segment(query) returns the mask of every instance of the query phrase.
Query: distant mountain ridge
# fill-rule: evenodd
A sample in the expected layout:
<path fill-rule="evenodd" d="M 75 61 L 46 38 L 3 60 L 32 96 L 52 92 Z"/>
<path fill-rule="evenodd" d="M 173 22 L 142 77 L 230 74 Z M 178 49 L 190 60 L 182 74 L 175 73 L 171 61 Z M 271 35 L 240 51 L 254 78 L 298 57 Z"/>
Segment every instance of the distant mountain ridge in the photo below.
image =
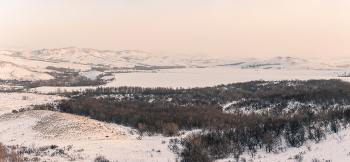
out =
<path fill-rule="evenodd" d="M 51 49 L 33 50 L 24 51 L 18 52 L 13 53 L 12 56 L 19 57 L 27 59 L 31 59 L 44 61 L 57 62 L 71 62 L 79 64 L 97 65 L 101 65 L 115 67 L 126 67 L 131 68 L 137 66 L 143 66 L 147 67 L 151 66 L 178 67 L 205 67 L 231 63 L 238 62 L 234 60 L 224 60 L 203 58 L 193 57 L 186 58 L 182 58 L 170 56 L 159 56 L 152 54 L 136 50 L 115 51 L 107 50 L 98 50 L 87 48 L 68 47 L 68 48 Z"/>
<path fill-rule="evenodd" d="M 123 66 L 127 67 L 132 66 L 139 61 L 140 61 L 154 57 L 150 54 L 139 51 L 121 51 L 117 52 L 106 50 L 98 50 L 86 48 L 68 47 L 69 48 L 52 49 L 32 50 L 13 53 L 12 56 L 22 57 L 28 59 L 43 60 L 57 62 L 73 62 L 83 64 L 96 64 L 94 65 L 103 64 L 110 64 L 118 66 Z"/>
<path fill-rule="evenodd" d="M 330 60 L 320 60 L 316 59 L 312 60 L 307 60 L 299 58 L 287 57 L 276 57 L 265 60 L 261 60 L 249 58 L 241 59 L 224 58 L 214 59 L 205 57 L 193 56 L 160 56 L 136 50 L 115 51 L 107 50 L 99 50 L 88 48 L 67 47 L 69 48 L 33 50 L 14 52 L 11 56 L 35 60 L 54 62 L 67 62 L 95 66 L 99 66 L 118 67 L 147 69 L 178 68 L 204 67 L 225 66 L 233 66 L 245 69 L 310 69 L 327 70 L 346 69 L 350 67 L 350 59 L 345 60 L 343 59 L 338 59 L 332 62 L 327 62 Z"/>

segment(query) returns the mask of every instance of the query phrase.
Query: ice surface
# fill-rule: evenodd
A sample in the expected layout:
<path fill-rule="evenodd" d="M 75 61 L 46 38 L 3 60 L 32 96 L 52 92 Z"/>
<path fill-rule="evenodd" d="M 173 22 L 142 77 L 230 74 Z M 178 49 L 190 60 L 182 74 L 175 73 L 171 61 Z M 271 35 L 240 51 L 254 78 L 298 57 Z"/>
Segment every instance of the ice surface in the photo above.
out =
<path fill-rule="evenodd" d="M 185 88 L 192 87 L 202 87 L 241 82 L 245 82 L 255 80 L 265 80 L 269 81 L 278 80 L 290 80 L 329 79 L 341 79 L 346 81 L 350 81 L 350 77 L 338 77 L 339 71 L 323 70 L 299 70 L 293 69 L 289 70 L 285 69 L 284 70 L 270 69 L 245 69 L 230 67 L 214 67 L 210 68 L 196 68 L 174 69 L 166 69 L 157 71 L 157 73 L 116 73 L 114 76 L 115 80 L 102 87 L 134 86 L 149 87 L 173 87 L 171 88 L 181 87 Z M 37 91 L 45 93 L 57 91 L 58 87 L 37 87 Z M 74 90 L 79 91 L 85 88 L 94 88 L 92 87 L 61 87 L 62 90 L 66 89 L 68 91 Z"/>

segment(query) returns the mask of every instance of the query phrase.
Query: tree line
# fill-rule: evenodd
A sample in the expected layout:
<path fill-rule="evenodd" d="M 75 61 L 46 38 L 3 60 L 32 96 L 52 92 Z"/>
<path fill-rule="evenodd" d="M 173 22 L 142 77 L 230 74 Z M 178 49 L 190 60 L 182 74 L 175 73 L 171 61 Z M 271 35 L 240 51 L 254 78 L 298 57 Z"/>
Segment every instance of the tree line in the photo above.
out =
<path fill-rule="evenodd" d="M 332 105 L 346 105 L 350 104 L 350 83 L 345 82 L 338 80 L 318 80 L 300 81 L 297 80 L 293 81 L 281 81 L 277 82 L 255 81 L 243 83 L 238 83 L 211 87 L 197 88 L 191 88 L 187 89 L 181 88 L 165 88 L 159 87 L 155 88 L 133 87 L 122 86 L 120 87 L 101 87 L 86 89 L 82 92 L 78 91 L 74 92 L 67 92 L 63 95 L 69 97 L 78 95 L 90 97 L 103 97 L 108 100 L 125 101 L 149 101 L 161 103 L 167 106 L 181 106 L 190 105 L 194 106 L 211 105 L 215 106 L 222 105 L 236 100 L 236 103 L 230 107 L 230 109 L 248 107 L 253 110 L 259 110 L 268 108 L 285 109 L 291 101 L 302 103 L 298 108 L 309 103 L 319 106 L 329 107 Z"/>

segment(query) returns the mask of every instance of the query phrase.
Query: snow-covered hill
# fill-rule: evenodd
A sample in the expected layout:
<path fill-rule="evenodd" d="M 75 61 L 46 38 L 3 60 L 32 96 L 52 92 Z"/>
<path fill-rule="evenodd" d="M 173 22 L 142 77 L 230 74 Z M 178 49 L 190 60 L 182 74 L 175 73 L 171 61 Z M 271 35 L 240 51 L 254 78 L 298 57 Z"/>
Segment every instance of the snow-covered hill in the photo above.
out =
<path fill-rule="evenodd" d="M 227 57 L 223 58 L 214 58 L 207 56 L 184 56 L 178 55 L 164 56 L 156 55 L 136 50 L 115 51 L 107 50 L 99 50 L 87 48 L 68 47 L 68 48 L 34 50 L 31 50 L 11 53 L 10 55 L 14 57 L 40 61 L 47 61 L 55 63 L 71 63 L 83 65 L 118 67 L 126 67 L 131 68 L 136 66 L 139 67 L 201 67 L 227 66 L 231 66 L 246 69 L 306 69 L 329 70 L 333 70 L 346 69 L 350 67 L 350 58 L 344 58 L 322 59 L 323 58 L 310 59 L 287 57 L 276 57 L 269 59 L 244 58 L 240 59 Z M 9 51 L 7 51 L 3 54 L 9 55 Z"/>
<path fill-rule="evenodd" d="M 8 146 L 19 146 L 24 149 L 31 148 L 37 153 L 25 153 L 24 156 L 31 159 L 40 157 L 40 161 L 84 161 L 88 162 L 93 161 L 97 155 L 101 155 L 105 156 L 112 161 L 171 161 L 175 161 L 175 155 L 167 149 L 167 143 L 171 137 L 156 136 L 152 137 L 146 137 L 141 140 L 135 138 L 139 136 L 134 129 L 98 121 L 84 117 L 64 113 L 42 110 L 34 110 L 0 115 L 0 136 L 1 142 Z M 51 148 L 55 146 L 58 148 Z"/>
<path fill-rule="evenodd" d="M 87 48 L 68 47 L 68 48 L 51 49 L 33 50 L 24 51 L 18 52 L 14 52 L 12 56 L 28 59 L 45 61 L 56 62 L 70 62 L 78 64 L 91 65 L 98 65 L 116 67 L 127 67 L 144 66 L 148 67 L 150 66 L 185 67 L 204 67 L 222 65 L 228 65 L 237 64 L 243 61 L 239 61 L 230 59 L 214 59 L 205 57 L 193 56 L 195 57 L 187 56 L 159 56 L 152 54 L 136 50 L 117 51 L 105 50 L 98 50 Z"/>
<path fill-rule="evenodd" d="M 266 60 L 257 61 L 249 62 L 242 64 L 242 68 L 254 68 L 273 69 L 281 69 L 288 68 L 286 69 L 295 68 L 299 68 L 306 67 L 310 62 L 306 60 L 297 58 L 287 57 L 274 57 L 274 58 Z"/>
<path fill-rule="evenodd" d="M 154 66 L 158 66 L 169 65 L 166 58 L 161 57 L 157 57 L 154 55 L 145 52 L 134 50 L 121 51 L 99 50 L 84 48 L 70 47 L 68 48 L 53 49 L 33 50 L 18 52 L 14 53 L 13 56 L 21 57 L 28 59 L 42 60 L 56 62 L 72 62 L 80 64 L 101 65 L 107 65 L 115 67 L 130 67 L 147 65 Z M 175 62 L 170 65 L 180 65 Z"/>
<path fill-rule="evenodd" d="M 27 80 L 29 81 L 34 80 L 47 80 L 52 79 L 54 78 L 50 75 L 45 73 L 35 72 L 24 68 L 20 66 L 10 62 L 2 61 L 0 59 L 0 79 L 4 79 L 4 80 L 8 79 Z"/>
<path fill-rule="evenodd" d="M 41 140 L 47 139 L 48 140 L 81 140 L 85 141 L 106 140 L 111 140 L 126 139 L 127 137 L 126 135 L 121 133 L 121 128 L 113 125 L 83 117 L 69 114 L 56 112 L 52 111 L 36 110 L 37 111 L 28 111 L 17 113 L 11 113 L 0 116 L 0 122 L 3 126 L 0 128 L 2 132 L 5 130 L 9 131 L 13 128 L 10 127 L 18 127 L 17 124 L 22 128 L 12 133 L 0 134 L 0 136 L 11 136 L 21 142 L 30 144 L 31 140 L 28 141 L 24 138 L 19 137 L 29 133 L 26 137 Z M 17 120 L 22 119 L 16 122 L 13 120 Z M 24 124 L 21 121 L 25 122 L 25 125 L 21 125 Z M 5 142 L 5 138 L 1 138 Z"/>

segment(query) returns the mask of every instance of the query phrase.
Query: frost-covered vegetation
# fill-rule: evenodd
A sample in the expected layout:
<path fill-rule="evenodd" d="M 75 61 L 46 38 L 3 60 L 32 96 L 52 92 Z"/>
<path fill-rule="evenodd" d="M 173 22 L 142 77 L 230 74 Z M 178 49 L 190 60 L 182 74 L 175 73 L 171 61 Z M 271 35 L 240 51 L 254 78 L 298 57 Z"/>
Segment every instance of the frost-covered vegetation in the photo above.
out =
<path fill-rule="evenodd" d="M 159 134 L 166 136 L 179 136 L 179 130 L 188 130 L 201 129 L 201 132 L 191 134 L 179 141 L 183 148 L 174 151 L 182 161 L 212 161 L 219 159 L 232 157 L 238 160 L 242 154 L 248 153 L 254 158 L 259 149 L 275 155 L 283 150 L 295 147 L 301 147 L 307 142 L 319 143 L 327 138 L 327 134 L 332 133 L 334 134 L 347 127 L 350 116 L 349 100 L 350 94 L 350 83 L 337 80 L 314 80 L 304 81 L 295 80 L 291 81 L 278 81 L 274 82 L 256 81 L 202 88 L 183 89 L 159 88 L 124 87 L 87 89 L 83 92 L 67 92 L 63 94 L 72 99 L 62 101 L 57 107 L 59 111 L 86 116 L 99 120 L 133 127 L 139 130 L 139 139 L 146 135 L 152 136 Z M 47 106 L 39 106 L 38 109 L 51 109 Z"/>

